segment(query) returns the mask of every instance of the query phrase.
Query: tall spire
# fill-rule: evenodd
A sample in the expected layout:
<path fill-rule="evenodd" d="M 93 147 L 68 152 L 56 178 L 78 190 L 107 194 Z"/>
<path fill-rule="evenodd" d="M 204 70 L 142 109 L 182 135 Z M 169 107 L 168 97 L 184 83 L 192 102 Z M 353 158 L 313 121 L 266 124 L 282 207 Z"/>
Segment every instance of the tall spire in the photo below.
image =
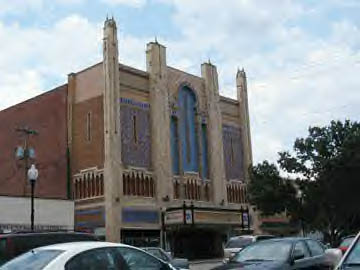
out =
<path fill-rule="evenodd" d="M 118 56 L 118 45 L 116 23 L 114 19 L 107 18 L 104 24 L 103 55 L 103 70 L 105 86 L 103 94 L 104 106 L 104 168 L 105 211 L 106 237 L 107 241 L 118 242 L 120 241 L 121 208 L 119 200 L 122 189 L 122 175 L 121 150 L 120 111 L 120 106 L 119 102 L 120 92 L 119 69 Z"/>
<path fill-rule="evenodd" d="M 248 103 L 247 82 L 246 73 L 243 67 L 240 71 L 239 67 L 236 75 L 237 97 L 239 102 L 239 106 L 240 124 L 242 128 L 243 134 L 242 132 L 242 137 L 244 153 L 244 159 L 243 159 L 245 171 L 245 181 L 249 180 L 248 168 L 252 163 L 252 155 L 251 136 L 250 129 L 249 108 Z"/>

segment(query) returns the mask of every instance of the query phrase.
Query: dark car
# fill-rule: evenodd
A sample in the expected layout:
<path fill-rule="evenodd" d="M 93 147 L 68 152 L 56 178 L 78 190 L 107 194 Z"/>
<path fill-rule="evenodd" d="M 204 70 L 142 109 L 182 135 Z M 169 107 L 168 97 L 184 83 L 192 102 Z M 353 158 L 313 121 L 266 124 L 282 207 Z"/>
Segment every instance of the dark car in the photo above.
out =
<path fill-rule="evenodd" d="M 186 269 L 190 269 L 189 263 L 188 259 L 184 258 L 174 258 L 169 254 L 162 249 L 158 247 L 146 247 L 142 249 L 154 256 L 164 261 L 169 263 L 177 269 L 181 269 L 185 270 Z"/>
<path fill-rule="evenodd" d="M 350 270 L 359 270 L 360 268 L 360 232 L 354 239 L 350 245 L 345 253 L 336 269 L 337 270 L 341 270 L 345 269 Z"/>
<path fill-rule="evenodd" d="M 306 238 L 280 238 L 276 239 L 266 240 L 255 243 L 245 248 L 238 253 L 227 263 L 214 269 L 218 270 L 227 269 L 281 269 L 285 270 L 292 269 L 329 269 L 329 262 L 325 255 L 325 247 L 320 242 Z"/>
<path fill-rule="evenodd" d="M 12 233 L 0 234 L 0 265 L 1 265 L 15 257 L 30 250 L 38 247 L 50 245 L 60 243 L 75 242 L 84 241 L 98 241 L 97 237 L 91 234 L 75 232 L 20 232 L 16 233 Z"/>
<path fill-rule="evenodd" d="M 345 254 L 345 253 L 353 241 L 355 239 L 356 235 L 353 235 L 349 236 L 342 238 L 342 240 L 338 248 L 342 251 L 343 254 Z"/>

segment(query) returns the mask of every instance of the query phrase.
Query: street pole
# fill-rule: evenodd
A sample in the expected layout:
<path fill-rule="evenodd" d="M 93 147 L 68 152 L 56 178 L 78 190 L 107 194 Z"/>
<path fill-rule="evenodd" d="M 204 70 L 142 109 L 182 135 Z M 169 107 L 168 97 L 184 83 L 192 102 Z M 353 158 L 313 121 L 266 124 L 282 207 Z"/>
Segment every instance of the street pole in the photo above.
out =
<path fill-rule="evenodd" d="M 34 180 L 30 180 L 31 184 L 31 231 L 34 231 L 34 211 L 35 213 L 34 206 L 34 192 L 35 182 Z"/>
<path fill-rule="evenodd" d="M 34 206 L 34 192 L 35 184 L 37 180 L 38 176 L 38 171 L 33 163 L 27 173 L 27 176 L 29 181 L 31 185 L 31 231 L 34 231 L 34 211 L 35 213 Z"/>
<path fill-rule="evenodd" d="M 24 144 L 24 148 L 20 147 L 17 147 L 16 156 L 19 160 L 24 160 L 25 172 L 25 183 L 28 179 L 29 180 L 31 185 L 31 231 L 34 231 L 34 195 L 35 183 L 37 179 L 38 175 L 38 171 L 36 169 L 34 165 L 32 165 L 30 169 L 29 166 L 29 160 L 30 158 L 34 158 L 34 150 L 30 148 L 29 149 L 28 140 L 30 135 L 38 135 L 38 131 L 30 129 L 25 127 L 26 128 L 17 128 L 16 131 L 24 134 L 25 135 Z M 26 195 L 26 185 L 24 185 L 24 195 Z"/>

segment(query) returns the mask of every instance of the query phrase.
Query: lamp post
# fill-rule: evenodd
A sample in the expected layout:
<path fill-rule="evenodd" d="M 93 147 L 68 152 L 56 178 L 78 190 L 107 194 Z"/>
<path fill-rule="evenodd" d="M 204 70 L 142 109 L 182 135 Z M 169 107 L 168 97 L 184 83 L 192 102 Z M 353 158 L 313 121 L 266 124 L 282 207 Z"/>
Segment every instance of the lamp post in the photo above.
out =
<path fill-rule="evenodd" d="M 301 224 L 302 236 L 305 237 L 304 225 L 303 216 L 303 193 L 299 188 L 298 192 L 298 196 L 300 204 L 301 209 L 300 210 L 300 220 Z"/>
<path fill-rule="evenodd" d="M 34 192 L 35 184 L 37 180 L 38 176 L 38 171 L 33 163 L 30 168 L 27 172 L 27 176 L 29 181 L 31 185 L 31 231 L 34 231 L 34 211 L 35 213 L 34 206 Z"/>

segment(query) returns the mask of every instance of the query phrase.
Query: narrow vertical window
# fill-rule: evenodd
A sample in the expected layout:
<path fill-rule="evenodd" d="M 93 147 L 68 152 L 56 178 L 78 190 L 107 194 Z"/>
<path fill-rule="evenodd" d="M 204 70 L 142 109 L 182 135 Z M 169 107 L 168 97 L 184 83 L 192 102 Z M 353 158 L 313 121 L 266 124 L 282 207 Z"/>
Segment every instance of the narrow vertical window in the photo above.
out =
<path fill-rule="evenodd" d="M 178 127 L 178 121 L 176 117 L 171 117 L 171 128 L 170 126 L 171 135 L 170 139 L 171 145 L 172 168 L 173 173 L 174 175 L 178 175 L 179 173 L 179 146 Z"/>
<path fill-rule="evenodd" d="M 182 165 L 184 172 L 198 172 L 199 166 L 198 154 L 199 140 L 197 133 L 201 130 L 197 130 L 196 111 L 196 106 L 197 106 L 195 93 L 189 88 L 185 86 L 180 89 L 179 94 L 179 126 L 179 139 L 181 142 L 181 149 L 178 151 L 181 151 Z"/>
<path fill-rule="evenodd" d="M 137 127 L 137 120 L 136 115 L 133 115 L 133 140 L 136 145 L 138 142 Z"/>
<path fill-rule="evenodd" d="M 91 141 L 91 112 L 88 112 L 86 118 L 86 139 L 87 141 Z"/>
<path fill-rule="evenodd" d="M 230 163 L 232 167 L 234 163 L 234 150 L 233 143 L 233 139 L 231 136 L 230 141 L 230 152 L 231 150 L 230 157 Z"/>
<path fill-rule="evenodd" d="M 202 148 L 202 176 L 204 179 L 208 179 L 209 178 L 208 171 L 208 151 L 207 132 L 207 128 L 206 124 L 202 124 L 201 134 Z"/>
<path fill-rule="evenodd" d="M 186 96 L 184 101 L 184 109 L 185 113 L 184 117 L 185 125 L 185 129 L 186 147 L 186 158 L 188 163 L 192 162 L 191 161 L 191 151 L 190 146 L 191 148 L 190 137 L 190 119 L 189 110 L 189 100 L 187 96 Z"/>

